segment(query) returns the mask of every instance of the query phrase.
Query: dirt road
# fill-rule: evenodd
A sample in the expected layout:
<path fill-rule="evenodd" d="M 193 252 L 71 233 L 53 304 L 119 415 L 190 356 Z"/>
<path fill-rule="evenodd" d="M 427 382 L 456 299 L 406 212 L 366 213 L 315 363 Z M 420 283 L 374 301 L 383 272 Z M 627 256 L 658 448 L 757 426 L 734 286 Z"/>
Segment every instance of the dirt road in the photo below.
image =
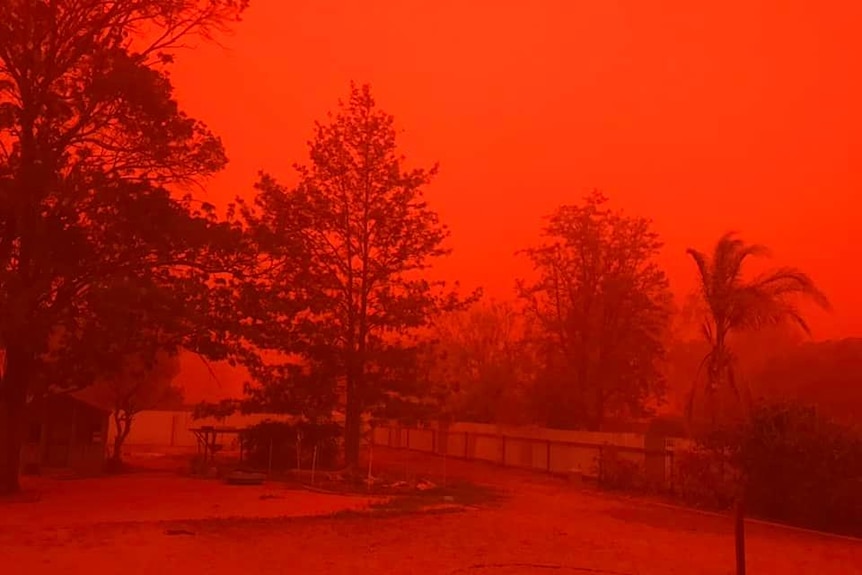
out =
<path fill-rule="evenodd" d="M 504 492 L 504 498 L 494 505 L 460 512 L 380 517 L 254 518 L 255 509 L 250 508 L 246 518 L 172 522 L 94 523 L 64 529 L 38 528 L 16 532 L 0 525 L 0 558 L 8 575 L 50 573 L 184 574 L 285 573 L 417 574 L 602 573 L 658 575 L 733 573 L 733 542 L 729 520 L 591 493 L 558 480 L 530 473 L 450 460 L 446 475 L 491 484 Z M 750 573 L 862 575 L 862 543 L 752 524 L 748 529 Z M 374 459 L 391 470 L 403 469 L 406 474 L 439 475 L 441 461 L 418 455 L 379 451 Z"/>

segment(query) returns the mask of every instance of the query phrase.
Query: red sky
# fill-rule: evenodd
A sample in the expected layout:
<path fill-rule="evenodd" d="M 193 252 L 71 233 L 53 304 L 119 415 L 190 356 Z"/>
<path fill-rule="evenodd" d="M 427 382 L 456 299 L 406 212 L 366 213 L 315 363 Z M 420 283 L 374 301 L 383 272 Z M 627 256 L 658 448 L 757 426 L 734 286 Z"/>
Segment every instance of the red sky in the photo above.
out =
<path fill-rule="evenodd" d="M 677 293 L 691 290 L 693 267 L 683 252 L 687 246 L 707 248 L 723 232 L 735 228 L 747 239 L 772 246 L 776 264 L 791 263 L 811 273 L 832 300 L 835 311 L 811 316 L 817 339 L 862 334 L 862 298 L 856 296 L 862 235 L 856 226 L 862 165 L 862 78 L 860 74 L 862 3 L 734 0 L 701 3 L 688 0 L 541 0 L 536 2 L 476 0 L 254 0 L 244 20 L 220 47 L 205 45 L 181 55 L 174 77 L 182 104 L 224 138 L 231 166 L 211 184 L 210 201 L 225 202 L 238 193 L 248 196 L 259 168 L 292 182 L 292 163 L 305 160 L 312 125 L 348 93 L 350 79 L 371 83 L 379 105 L 396 116 L 408 162 L 425 166 L 439 160 L 441 174 L 426 194 L 451 229 L 454 254 L 439 266 L 440 273 L 504 299 L 526 264 L 513 253 L 535 240 L 543 214 L 598 187 L 630 213 L 651 217 L 667 244 L 662 259 Z"/>

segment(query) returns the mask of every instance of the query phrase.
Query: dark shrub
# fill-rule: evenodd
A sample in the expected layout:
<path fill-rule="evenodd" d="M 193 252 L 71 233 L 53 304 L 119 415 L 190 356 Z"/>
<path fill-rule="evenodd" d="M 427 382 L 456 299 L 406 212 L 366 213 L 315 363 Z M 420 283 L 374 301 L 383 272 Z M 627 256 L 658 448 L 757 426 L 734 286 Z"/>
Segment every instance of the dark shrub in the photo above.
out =
<path fill-rule="evenodd" d="M 818 415 L 814 409 L 792 404 L 772 404 L 760 406 L 754 411 L 750 422 L 742 436 L 738 458 L 748 478 L 746 489 L 746 503 L 751 513 L 812 528 L 862 533 L 862 492 L 860 482 L 862 478 L 862 439 L 849 429 Z"/>
<path fill-rule="evenodd" d="M 677 452 L 674 459 L 673 482 L 673 490 L 675 495 L 687 504 L 695 507 L 707 509 L 722 510 L 729 508 L 732 503 L 733 485 L 719 454 L 714 451 L 699 446 L 695 449 Z"/>
<path fill-rule="evenodd" d="M 720 430 L 700 439 L 694 450 L 677 454 L 674 485 L 677 496 L 688 503 L 703 507 L 726 508 L 730 506 L 741 475 L 744 479 L 746 509 L 750 515 L 815 529 L 862 534 L 862 440 L 856 432 L 820 416 L 814 409 L 790 403 L 756 405 L 746 425 Z"/>
<path fill-rule="evenodd" d="M 273 470 L 295 469 L 298 463 L 304 469 L 311 468 L 315 447 L 317 447 L 317 467 L 324 469 L 334 467 L 337 463 L 339 452 L 339 441 L 342 435 L 342 428 L 336 423 L 314 423 L 302 422 L 294 423 L 270 421 L 264 421 L 247 429 L 244 435 L 244 442 L 247 463 L 252 467 L 259 469 L 268 469 L 271 464 Z M 297 456 L 297 448 L 299 453 L 299 460 Z"/>
<path fill-rule="evenodd" d="M 640 491 L 647 490 L 646 476 L 643 466 L 634 461 L 624 457 L 616 446 L 606 445 L 601 451 L 599 466 L 599 480 L 602 487 L 609 489 Z"/>

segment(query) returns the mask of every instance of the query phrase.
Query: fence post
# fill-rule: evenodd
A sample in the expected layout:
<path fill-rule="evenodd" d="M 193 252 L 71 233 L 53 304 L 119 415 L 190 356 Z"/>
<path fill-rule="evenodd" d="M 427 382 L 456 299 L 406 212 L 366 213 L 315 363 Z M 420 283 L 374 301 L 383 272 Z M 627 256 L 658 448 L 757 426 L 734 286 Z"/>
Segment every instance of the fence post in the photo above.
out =
<path fill-rule="evenodd" d="M 547 439 L 546 446 L 546 461 L 547 471 L 549 474 L 552 470 L 551 461 L 551 441 Z"/>
<path fill-rule="evenodd" d="M 597 480 L 600 486 L 603 484 L 603 478 L 604 456 L 604 445 L 600 443 L 599 448 L 598 464 L 597 475 Z"/>
<path fill-rule="evenodd" d="M 668 453 L 669 455 L 669 490 L 672 495 L 674 494 L 674 472 L 675 474 L 674 465 L 674 461 L 675 453 L 673 449 L 670 449 Z"/>

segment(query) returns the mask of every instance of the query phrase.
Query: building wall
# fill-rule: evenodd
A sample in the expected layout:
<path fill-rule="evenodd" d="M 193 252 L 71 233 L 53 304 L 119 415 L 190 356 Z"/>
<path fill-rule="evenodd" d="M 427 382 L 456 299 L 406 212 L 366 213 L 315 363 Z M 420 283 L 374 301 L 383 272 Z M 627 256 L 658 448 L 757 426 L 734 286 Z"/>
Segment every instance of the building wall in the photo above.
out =
<path fill-rule="evenodd" d="M 65 397 L 57 397 L 47 400 L 45 404 L 33 406 L 32 411 L 28 414 L 24 432 L 24 443 L 21 454 L 22 471 L 26 472 L 47 469 L 68 469 L 79 475 L 93 475 L 101 473 L 104 469 L 106 455 L 105 450 L 105 440 L 107 436 L 108 414 L 87 404 Z M 34 436 L 38 429 L 38 438 Z"/>

